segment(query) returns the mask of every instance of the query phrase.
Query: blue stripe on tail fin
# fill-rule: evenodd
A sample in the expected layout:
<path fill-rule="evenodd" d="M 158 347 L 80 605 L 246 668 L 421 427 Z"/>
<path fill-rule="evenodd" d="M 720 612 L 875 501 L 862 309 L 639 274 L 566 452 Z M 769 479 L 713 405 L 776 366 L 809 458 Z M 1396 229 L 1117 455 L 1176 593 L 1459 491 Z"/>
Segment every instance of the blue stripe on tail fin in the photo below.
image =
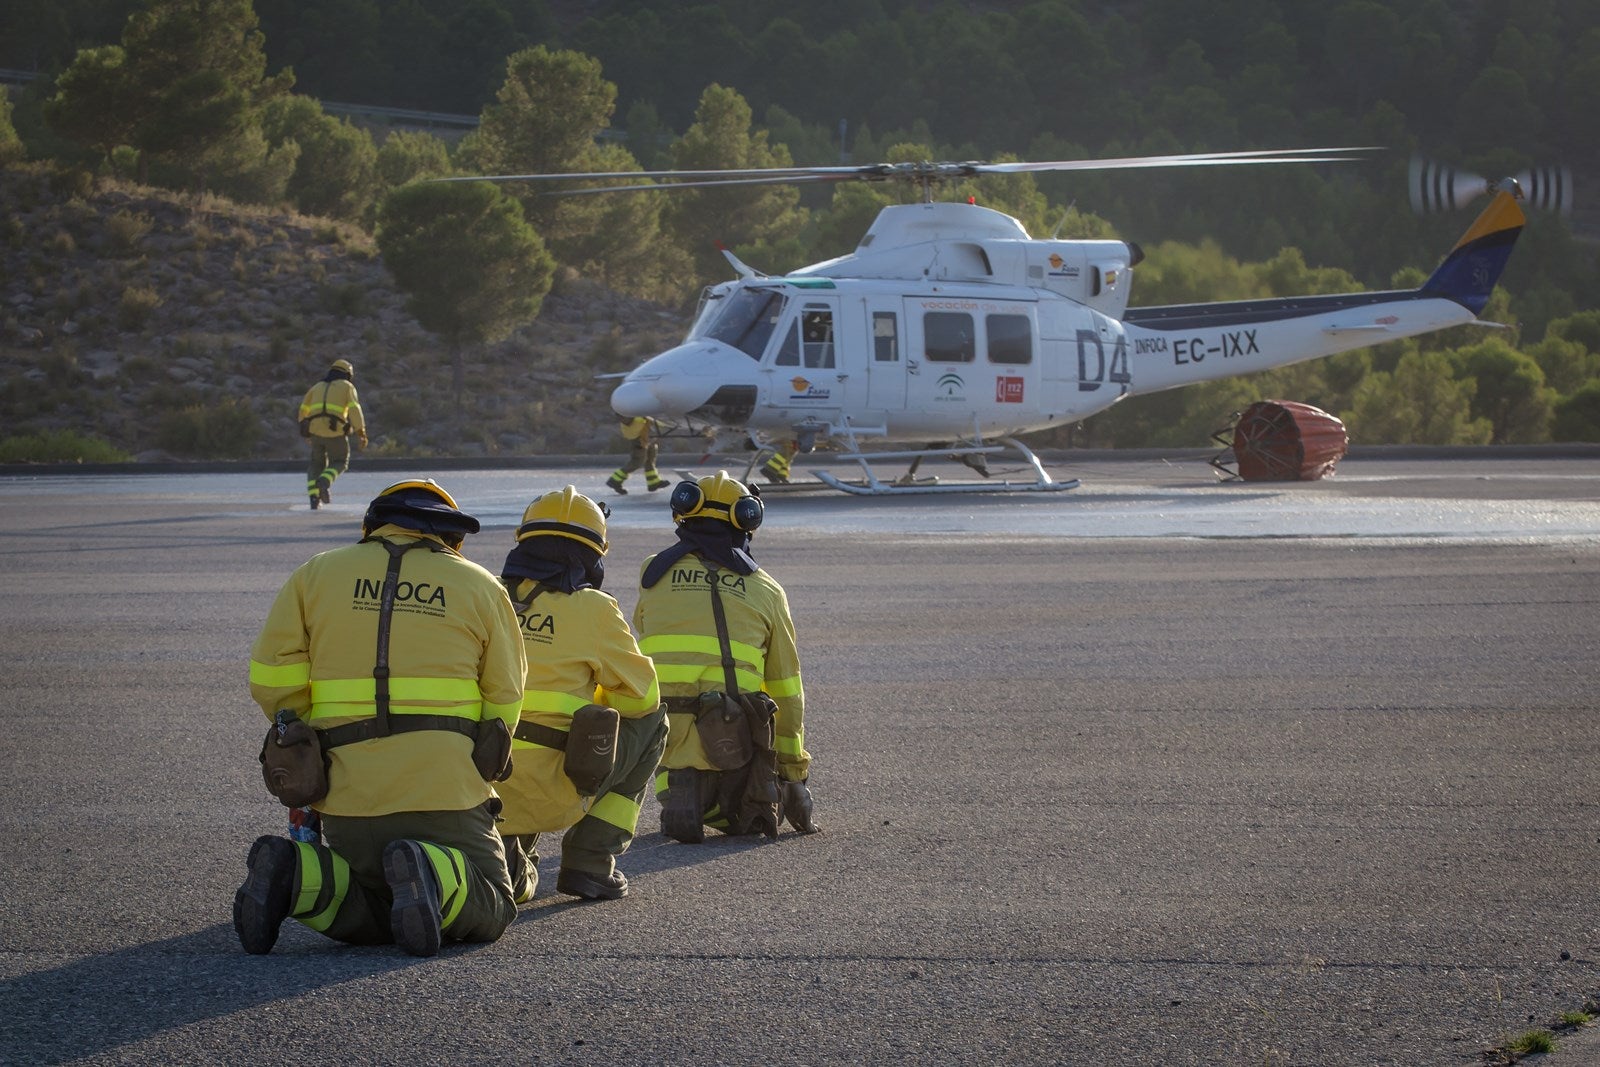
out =
<path fill-rule="evenodd" d="M 1513 246 L 1525 222 L 1525 217 L 1511 194 L 1500 191 L 1421 288 L 1423 294 L 1451 299 L 1477 314 L 1481 312 L 1505 266 Z"/>

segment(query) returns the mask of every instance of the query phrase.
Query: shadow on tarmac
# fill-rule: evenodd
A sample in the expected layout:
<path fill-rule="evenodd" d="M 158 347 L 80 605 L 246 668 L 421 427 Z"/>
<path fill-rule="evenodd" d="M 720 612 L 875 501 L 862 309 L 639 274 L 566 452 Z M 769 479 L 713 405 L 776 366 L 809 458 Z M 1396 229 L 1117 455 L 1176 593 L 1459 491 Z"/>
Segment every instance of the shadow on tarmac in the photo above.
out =
<path fill-rule="evenodd" d="M 48 1010 L 14 1013 L 7 1021 L 7 1061 L 58 1064 L 96 1057 L 169 1031 L 272 1005 L 291 1002 L 305 994 L 355 980 L 397 973 L 429 961 L 404 955 L 391 946 L 353 947 L 320 938 L 281 940 L 273 954 L 299 957 L 294 966 L 273 966 L 273 956 L 251 957 L 241 951 L 231 924 L 216 924 L 192 933 L 80 959 L 52 969 L 34 971 L 0 982 L 0 1005 L 34 1004 L 48 1006 Z M 458 952 L 493 948 L 487 945 L 459 945 Z M 158 999 L 148 995 L 157 982 L 163 991 Z M 215 963 L 220 960 L 228 975 L 222 979 Z M 123 1006 L 139 1004 L 138 1012 L 125 1010 Z"/>

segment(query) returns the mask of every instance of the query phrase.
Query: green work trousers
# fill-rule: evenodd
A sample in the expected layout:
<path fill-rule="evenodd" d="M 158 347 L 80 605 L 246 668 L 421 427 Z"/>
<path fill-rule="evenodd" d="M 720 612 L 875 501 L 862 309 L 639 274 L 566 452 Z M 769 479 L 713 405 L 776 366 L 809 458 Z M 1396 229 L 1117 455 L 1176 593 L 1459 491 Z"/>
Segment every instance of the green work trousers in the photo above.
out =
<path fill-rule="evenodd" d="M 349 436 L 331 437 L 311 436 L 310 440 L 310 454 L 307 470 L 308 495 L 316 496 L 318 487 L 330 488 L 339 475 L 348 469 L 350 453 Z"/>
<path fill-rule="evenodd" d="M 627 850 L 636 833 L 639 814 L 666 743 L 667 728 L 664 707 L 640 718 L 622 718 L 619 723 L 616 764 L 579 821 L 564 833 L 561 866 L 608 878 L 615 868 L 615 859 Z M 505 843 L 508 869 L 518 900 L 531 900 L 537 881 L 537 834 L 507 836 Z"/>
<path fill-rule="evenodd" d="M 437 846 L 449 855 L 458 889 L 441 878 L 447 912 L 453 892 L 466 892 L 455 916 L 443 925 L 444 936 L 458 941 L 489 942 L 497 940 L 516 915 L 504 850 L 487 804 L 462 811 L 405 812 L 373 817 L 322 815 L 322 827 L 327 845 L 300 843 L 291 916 L 333 939 L 354 944 L 393 943 L 390 921 L 392 894 L 383 873 L 382 856 L 385 846 L 395 840 L 413 840 Z M 316 870 L 308 869 L 314 854 Z"/>

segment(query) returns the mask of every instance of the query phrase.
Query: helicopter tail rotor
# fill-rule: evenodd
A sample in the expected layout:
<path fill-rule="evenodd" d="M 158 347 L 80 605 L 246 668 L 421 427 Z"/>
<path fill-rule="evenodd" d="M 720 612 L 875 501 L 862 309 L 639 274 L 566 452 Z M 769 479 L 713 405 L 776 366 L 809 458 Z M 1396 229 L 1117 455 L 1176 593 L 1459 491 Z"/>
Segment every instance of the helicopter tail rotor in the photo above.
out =
<path fill-rule="evenodd" d="M 1505 181 L 1491 181 L 1480 175 L 1413 155 L 1409 168 L 1408 187 L 1412 209 L 1419 214 L 1438 213 L 1464 207 L 1480 196 L 1500 189 Z M 1563 166 L 1541 166 L 1523 171 L 1514 178 L 1515 194 L 1531 207 L 1571 217 L 1573 184 L 1570 168 Z"/>

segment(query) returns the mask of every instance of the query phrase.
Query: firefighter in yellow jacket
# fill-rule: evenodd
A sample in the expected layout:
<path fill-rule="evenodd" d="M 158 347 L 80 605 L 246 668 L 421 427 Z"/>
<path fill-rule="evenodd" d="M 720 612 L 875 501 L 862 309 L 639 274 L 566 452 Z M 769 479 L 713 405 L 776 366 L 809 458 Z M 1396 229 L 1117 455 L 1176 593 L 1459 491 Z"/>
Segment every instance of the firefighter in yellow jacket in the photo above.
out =
<path fill-rule="evenodd" d="M 351 437 L 355 438 L 360 448 L 365 448 L 368 442 L 364 417 L 353 381 L 353 367 L 349 361 L 340 359 L 333 362 L 323 380 L 313 385 L 304 396 L 297 414 L 301 434 L 311 445 L 307 471 L 307 490 L 311 509 L 315 510 L 323 503 L 331 502 L 331 486 L 340 474 L 348 469 Z"/>
<path fill-rule="evenodd" d="M 634 619 L 642 650 L 654 659 L 668 716 L 668 742 L 656 780 L 663 834 L 684 843 L 702 842 L 704 825 L 734 833 L 777 832 L 777 818 L 785 818 L 801 833 L 815 832 L 808 778 L 811 758 L 804 745 L 804 697 L 794 628 L 784 590 L 750 556 L 751 535 L 761 524 L 765 510 L 758 493 L 723 472 L 699 480 L 680 482 L 669 498 L 679 542 L 645 561 Z M 744 806 L 739 799 L 747 779 L 753 782 L 760 753 L 741 768 L 713 756 L 705 742 L 706 719 L 722 712 L 721 696 L 734 688 L 745 695 L 766 694 L 774 705 L 771 749 L 779 782 L 774 785 L 775 818 L 756 815 L 760 805 Z"/>
<path fill-rule="evenodd" d="M 516 902 L 531 901 L 537 884 L 537 834 L 564 831 L 557 891 L 586 899 L 616 899 L 627 895 L 630 884 L 615 862 L 635 837 L 640 810 L 665 743 L 666 727 L 653 663 L 642 654 L 616 601 L 601 589 L 607 541 L 607 509 L 570 486 L 538 496 L 528 507 L 500 574 L 520 619 L 528 673 L 513 745 L 513 773 L 497 788 L 504 802 L 501 825 Z"/>
<path fill-rule="evenodd" d="M 670 483 L 658 473 L 656 468 L 659 446 L 654 437 L 658 427 L 653 419 L 640 416 L 622 420 L 620 431 L 624 439 L 632 443 L 628 460 L 613 472 L 605 484 L 620 495 L 626 495 L 624 484 L 631 473 L 642 468 L 648 491 L 655 492 Z"/>
<path fill-rule="evenodd" d="M 515 613 L 497 577 L 459 554 L 462 538 L 480 525 L 432 480 L 400 482 L 383 490 L 368 506 L 361 542 L 318 554 L 296 570 L 280 591 L 250 654 L 250 692 L 270 720 L 286 708 L 316 730 L 328 762 L 326 797 L 316 802 L 327 846 L 272 836 L 259 837 L 248 854 L 248 876 L 234 898 L 234 926 L 246 952 L 270 952 L 285 917 L 337 940 L 355 944 L 397 943 L 411 955 L 433 956 L 444 937 L 477 943 L 496 940 L 516 915 L 502 844 L 493 820 L 499 801 L 474 758 L 474 739 L 500 732 L 506 750 L 519 713 L 526 662 Z"/>

